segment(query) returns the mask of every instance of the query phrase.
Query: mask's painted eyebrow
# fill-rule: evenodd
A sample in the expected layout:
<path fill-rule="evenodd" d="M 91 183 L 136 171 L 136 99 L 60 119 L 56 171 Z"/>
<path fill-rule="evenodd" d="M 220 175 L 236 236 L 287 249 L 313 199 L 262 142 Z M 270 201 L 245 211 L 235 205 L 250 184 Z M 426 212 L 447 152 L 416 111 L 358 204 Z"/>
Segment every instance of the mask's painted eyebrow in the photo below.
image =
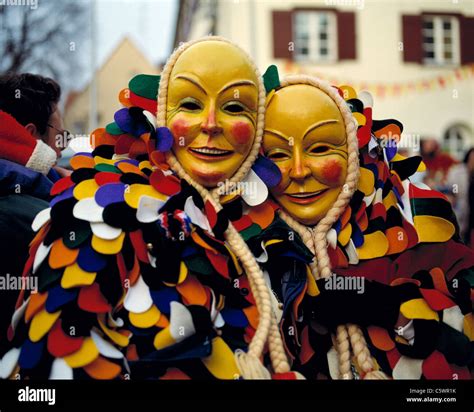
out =
<path fill-rule="evenodd" d="M 327 124 L 331 124 L 340 122 L 336 119 L 328 119 L 316 123 L 312 125 L 307 129 L 303 135 L 303 139 L 312 131 L 317 128 L 321 127 Z M 287 141 L 289 140 L 289 137 L 276 130 L 267 128 L 265 128 L 264 131 L 272 134 L 278 137 Z"/>
<path fill-rule="evenodd" d="M 233 82 L 225 86 L 220 90 L 218 94 L 220 94 L 232 87 L 242 86 L 246 85 L 255 87 L 256 89 L 257 87 L 254 82 L 253 82 L 249 80 L 241 80 L 239 81 Z"/>
<path fill-rule="evenodd" d="M 336 119 L 328 119 L 316 123 L 312 125 L 307 129 L 303 135 L 303 139 L 312 131 L 317 128 L 321 127 L 328 124 L 338 123 L 340 122 Z"/>
<path fill-rule="evenodd" d="M 290 141 L 289 140 L 289 137 L 275 130 L 266 128 L 265 127 L 264 132 L 265 132 L 269 133 L 278 137 L 286 142 Z"/>
<path fill-rule="evenodd" d="M 180 79 L 185 80 L 190 82 L 200 89 L 203 93 L 207 95 L 207 93 L 206 91 L 200 83 L 194 79 L 183 74 L 179 74 L 175 76 L 174 79 Z"/>

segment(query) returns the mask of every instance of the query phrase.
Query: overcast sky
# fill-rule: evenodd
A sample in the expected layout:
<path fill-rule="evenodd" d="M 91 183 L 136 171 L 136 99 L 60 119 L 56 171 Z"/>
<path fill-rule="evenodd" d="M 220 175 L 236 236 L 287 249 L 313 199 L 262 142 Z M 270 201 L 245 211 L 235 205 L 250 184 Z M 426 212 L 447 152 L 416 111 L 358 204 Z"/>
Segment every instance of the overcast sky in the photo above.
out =
<path fill-rule="evenodd" d="M 96 0 L 97 7 L 98 35 L 100 45 L 98 55 L 100 63 L 109 55 L 117 44 L 125 35 L 129 35 L 154 63 L 166 59 L 171 50 L 175 27 L 178 0 Z"/>
<path fill-rule="evenodd" d="M 164 61 L 168 57 L 172 50 L 178 6 L 178 0 L 92 0 L 93 5 L 95 1 L 96 19 L 96 40 L 89 43 L 95 46 L 96 64 L 99 68 L 111 54 L 115 48 L 125 36 L 129 36 L 138 47 L 149 59 L 154 65 Z M 83 85 L 90 80 L 90 70 L 83 71 L 84 76 L 80 81 Z"/>

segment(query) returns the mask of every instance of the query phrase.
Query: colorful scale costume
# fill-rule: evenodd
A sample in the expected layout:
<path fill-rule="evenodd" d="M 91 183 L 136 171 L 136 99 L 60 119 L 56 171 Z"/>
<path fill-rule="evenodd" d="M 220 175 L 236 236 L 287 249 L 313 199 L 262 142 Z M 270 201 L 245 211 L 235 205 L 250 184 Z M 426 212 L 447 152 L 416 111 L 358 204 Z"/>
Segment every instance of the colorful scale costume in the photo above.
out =
<path fill-rule="evenodd" d="M 474 285 L 474 254 L 460 240 L 456 221 L 449 203 L 445 196 L 423 185 L 411 183 L 409 177 L 423 166 L 420 157 L 405 158 L 396 152 L 402 129 L 401 123 L 395 120 L 372 121 L 372 99 L 367 92 L 356 93 L 350 86 L 342 86 L 336 90 L 345 100 L 357 123 L 357 139 L 359 155 L 359 178 L 350 200 L 323 238 L 332 270 L 336 275 L 331 279 L 312 280 L 306 284 L 306 295 L 294 309 L 295 313 L 282 329 L 285 334 L 287 346 L 294 360 L 293 368 L 303 373 L 307 378 L 340 377 L 336 352 L 329 332 L 335 333 L 339 325 L 349 324 L 350 331 L 358 334 L 355 324 L 363 327 L 363 336 L 375 361 L 372 368 L 396 379 L 469 379 L 474 357 L 474 320 L 472 310 L 472 289 Z M 301 225 L 283 211 L 283 218 L 300 233 L 314 253 L 322 248 L 314 247 L 318 229 Z M 297 84 L 306 84 L 326 90 L 330 85 L 323 86 L 316 78 L 289 77 L 282 82 L 283 88 Z M 356 290 L 336 290 L 344 288 L 344 277 L 364 277 L 366 290 L 361 294 Z M 282 89 L 275 69 L 273 69 L 272 89 L 267 100 L 267 111 L 274 93 Z M 368 371 L 360 368 L 357 359 L 353 358 L 352 373 L 364 377 Z M 397 320 L 402 315 L 408 323 L 403 327 L 395 328 Z M 304 279 L 303 268 L 293 279 Z M 267 115 L 266 126 L 272 127 L 271 120 Z M 315 276 L 321 274 L 321 267 L 316 267 Z M 298 333 L 289 327 L 293 323 Z"/>
<path fill-rule="evenodd" d="M 13 348 L 4 358 L 0 372 L 4 378 L 20 373 L 21 378 L 166 379 L 234 379 L 242 377 L 233 355 L 249 347 L 259 325 L 259 311 L 251 281 L 226 239 L 225 233 L 231 224 L 240 234 L 264 272 L 274 292 L 272 303 L 293 369 L 310 378 L 339 377 L 333 335 L 340 324 L 356 324 L 361 326 L 378 369 L 395 378 L 436 378 L 469 377 L 466 366 L 472 362 L 472 308 L 470 299 L 474 260 L 457 238 L 445 199 L 438 193 L 414 186 L 406 179 L 421 165 L 418 159 L 403 159 L 391 149 L 383 149 L 376 137 L 402 126 L 397 122 L 371 122 L 371 108 L 348 87 L 345 98 L 360 126 L 357 132 L 360 148 L 361 181 L 348 206 L 328 234 L 328 252 L 334 272 L 340 275 L 365 276 L 365 294 L 326 289 L 326 279 L 315 279 L 313 256 L 299 237 L 279 215 L 279 206 L 268 198 L 268 191 L 280 181 L 279 169 L 260 153 L 241 182 L 257 188 L 251 197 L 239 188 L 232 194 L 219 197 L 220 208 L 202 196 L 194 184 L 171 169 L 168 155 L 174 138 L 166 126 L 154 127 L 159 76 L 139 75 L 119 95 L 124 108 L 115 113 L 115 122 L 92 133 L 93 152 L 77 154 L 71 161 L 74 173 L 53 186 L 51 207 L 39 214 L 33 225 L 38 233 L 31 245 L 31 255 L 23 275 L 39 276 L 39 293 L 21 295 L 10 333 Z M 279 368 L 272 350 L 278 340 L 273 329 L 273 340 L 263 360 L 266 366 L 273 365 L 274 378 L 295 378 L 282 359 Z M 414 323 L 415 343 L 395 334 L 394 327 L 400 312 Z M 271 68 L 264 76 L 266 92 L 279 88 L 278 74 Z M 403 231 L 402 242 L 395 234 Z M 435 223 L 433 231 L 426 226 Z"/>
<path fill-rule="evenodd" d="M 290 242 L 289 229 L 276 215 L 277 206 L 268 199 L 268 188 L 278 182 L 279 170 L 260 154 L 241 182 L 258 189 L 249 194 L 242 189 L 221 198 L 222 210 L 218 210 L 184 179 L 177 178 L 164 157 L 174 141 L 168 127 L 154 127 L 146 110 L 156 106 L 159 76 L 138 76 L 131 81 L 130 88 L 119 95 L 125 107 L 115 114 L 115 122 L 93 133 L 92 140 L 95 150 L 91 153 L 78 153 L 71 161 L 73 173 L 55 184 L 51 193 L 54 197 L 49 208 L 38 215 L 33 225 L 37 235 L 31 243 L 30 256 L 24 271 L 24 276 L 38 276 L 39 292 L 29 295 L 23 290 L 10 332 L 13 346 L 1 371 L 4 377 L 19 375 L 23 378 L 164 379 L 235 379 L 243 376 L 234 359 L 234 353 L 248 348 L 259 326 L 260 316 L 251 282 L 238 258 L 226 241 L 225 233 L 231 223 L 246 242 L 254 244 L 254 255 L 264 262 L 269 250 L 280 249 L 290 258 L 304 250 L 304 245 Z M 294 377 L 281 363 L 274 370 L 287 377 Z M 265 232 L 265 240 L 254 241 Z"/>

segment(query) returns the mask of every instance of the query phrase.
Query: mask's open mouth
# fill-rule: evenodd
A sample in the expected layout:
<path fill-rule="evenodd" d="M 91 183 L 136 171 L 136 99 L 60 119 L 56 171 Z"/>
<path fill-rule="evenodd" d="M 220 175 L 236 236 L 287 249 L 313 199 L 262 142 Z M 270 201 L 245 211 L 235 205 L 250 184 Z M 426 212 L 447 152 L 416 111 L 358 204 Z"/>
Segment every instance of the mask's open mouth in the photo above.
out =
<path fill-rule="evenodd" d="M 189 148 L 188 150 L 195 156 L 202 159 L 207 160 L 221 160 L 231 156 L 235 151 L 209 147 L 201 147 L 199 148 Z"/>
<path fill-rule="evenodd" d="M 298 193 L 286 194 L 286 195 L 292 202 L 302 204 L 306 204 L 311 203 L 321 197 L 328 189 L 318 190 L 320 191 L 310 192 L 302 192 Z"/>

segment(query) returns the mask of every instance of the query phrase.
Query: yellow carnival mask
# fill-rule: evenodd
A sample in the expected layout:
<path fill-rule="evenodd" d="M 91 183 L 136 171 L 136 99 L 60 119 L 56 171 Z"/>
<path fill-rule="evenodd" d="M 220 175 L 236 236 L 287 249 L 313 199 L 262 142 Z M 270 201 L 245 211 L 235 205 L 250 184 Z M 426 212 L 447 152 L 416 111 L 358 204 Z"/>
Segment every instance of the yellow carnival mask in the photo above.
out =
<path fill-rule="evenodd" d="M 264 152 L 280 169 L 282 176 L 281 183 L 272 190 L 274 197 L 287 213 L 305 225 L 315 225 L 324 217 L 336 200 L 346 180 L 348 152 L 346 132 L 343 118 L 335 102 L 325 92 L 314 86 L 303 84 L 294 84 L 279 89 L 270 100 L 266 112 L 266 123 L 263 144 Z"/>
<path fill-rule="evenodd" d="M 195 43 L 180 55 L 170 74 L 167 104 L 167 124 L 174 137 L 173 151 L 180 164 L 191 177 L 205 187 L 215 187 L 218 183 L 230 178 L 242 164 L 249 153 L 255 140 L 258 99 L 258 83 L 257 76 L 251 62 L 241 50 L 229 43 L 215 40 Z"/>

